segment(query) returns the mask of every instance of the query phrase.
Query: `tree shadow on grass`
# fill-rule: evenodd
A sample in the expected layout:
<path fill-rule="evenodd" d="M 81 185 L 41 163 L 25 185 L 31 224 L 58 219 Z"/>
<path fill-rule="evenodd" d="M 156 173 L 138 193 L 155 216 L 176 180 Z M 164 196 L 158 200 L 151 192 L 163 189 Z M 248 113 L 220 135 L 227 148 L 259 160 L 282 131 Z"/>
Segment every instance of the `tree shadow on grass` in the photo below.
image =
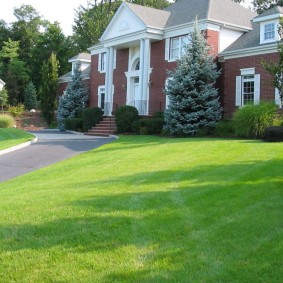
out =
<path fill-rule="evenodd" d="M 236 258 L 249 258 L 260 252 L 252 247 L 258 245 L 256 241 L 272 240 L 280 231 L 280 192 L 282 197 L 283 180 L 281 174 L 283 159 L 260 162 L 236 164 L 222 166 L 203 166 L 181 171 L 159 171 L 150 173 L 141 184 L 140 180 L 146 173 L 142 173 L 89 183 L 77 182 L 73 186 L 81 189 L 105 186 L 115 183 L 129 188 L 128 192 L 112 192 L 106 195 L 95 196 L 66 203 L 65 205 L 72 208 L 74 212 L 70 216 L 52 220 L 52 216 L 43 224 L 0 225 L 1 250 L 10 252 L 28 249 L 37 250 L 59 247 L 79 254 L 94 252 L 113 252 L 133 245 L 137 251 L 150 249 L 140 261 L 143 267 L 123 272 L 112 270 L 105 278 L 105 282 L 174 282 L 174 278 L 183 279 L 190 274 L 190 268 L 206 272 L 211 261 L 218 260 L 219 265 L 224 264 L 228 253 Z M 134 191 L 134 183 L 140 185 L 151 185 L 154 189 Z M 118 260 L 126 261 L 136 255 L 129 252 Z M 180 182 L 175 187 L 171 183 Z M 185 183 L 187 178 L 191 183 Z M 245 245 L 252 242 L 251 246 Z M 112 264 L 116 261 L 113 257 Z"/>

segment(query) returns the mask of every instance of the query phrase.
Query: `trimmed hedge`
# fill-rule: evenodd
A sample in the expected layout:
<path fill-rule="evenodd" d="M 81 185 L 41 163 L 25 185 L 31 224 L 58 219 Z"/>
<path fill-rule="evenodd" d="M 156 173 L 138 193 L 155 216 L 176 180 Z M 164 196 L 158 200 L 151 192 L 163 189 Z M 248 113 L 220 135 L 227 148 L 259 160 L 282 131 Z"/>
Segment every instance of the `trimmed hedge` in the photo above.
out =
<path fill-rule="evenodd" d="M 153 117 L 151 118 L 143 118 L 133 123 L 133 131 L 137 134 L 145 135 L 156 134 L 161 134 L 164 124 L 164 118 L 162 117 Z"/>
<path fill-rule="evenodd" d="M 101 121 L 103 116 L 103 112 L 100 108 L 96 107 L 92 107 L 94 108 L 88 108 L 83 110 L 82 115 L 82 128 L 84 132 L 86 132 L 93 127 L 100 121 Z"/>
<path fill-rule="evenodd" d="M 133 123 L 139 119 L 139 116 L 138 111 L 135 107 L 127 105 L 126 105 L 118 108 L 115 113 L 115 118 L 117 129 L 119 133 L 124 133 L 133 132 L 133 126 L 132 128 Z"/>
<path fill-rule="evenodd" d="M 6 115 L 0 115 L 0 128 L 12 128 L 15 124 L 15 119 L 14 121 L 13 117 Z"/>
<path fill-rule="evenodd" d="M 283 142 L 283 127 L 276 126 L 272 126 L 265 129 L 265 135 L 264 139 L 269 142 Z"/>
<path fill-rule="evenodd" d="M 65 122 L 65 128 L 66 130 L 79 131 L 79 132 L 82 131 L 83 123 L 83 119 L 81 118 L 67 118 L 69 119 L 65 119 L 64 124 Z"/>

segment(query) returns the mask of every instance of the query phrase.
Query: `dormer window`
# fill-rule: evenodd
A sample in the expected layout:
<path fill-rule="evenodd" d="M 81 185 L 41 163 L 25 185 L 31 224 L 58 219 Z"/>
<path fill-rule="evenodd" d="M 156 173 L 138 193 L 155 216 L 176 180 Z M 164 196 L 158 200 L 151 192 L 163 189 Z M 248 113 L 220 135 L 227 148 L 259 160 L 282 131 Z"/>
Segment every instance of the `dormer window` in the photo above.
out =
<path fill-rule="evenodd" d="M 269 23 L 264 25 L 264 39 L 265 41 L 274 40 L 275 38 L 275 23 Z"/>

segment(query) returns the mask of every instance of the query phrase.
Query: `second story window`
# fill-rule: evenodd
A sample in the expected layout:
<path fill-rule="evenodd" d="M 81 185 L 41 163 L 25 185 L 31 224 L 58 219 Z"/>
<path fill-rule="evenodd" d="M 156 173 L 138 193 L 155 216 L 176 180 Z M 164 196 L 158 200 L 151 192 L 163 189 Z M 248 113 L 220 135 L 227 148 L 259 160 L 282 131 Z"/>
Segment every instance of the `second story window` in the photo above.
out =
<path fill-rule="evenodd" d="M 171 38 L 170 43 L 170 48 L 169 59 L 171 60 L 175 60 L 181 58 L 181 56 L 185 53 L 186 47 L 189 43 L 189 37 L 187 36 L 180 36 L 182 37 Z"/>
<path fill-rule="evenodd" d="M 264 40 L 271 40 L 275 39 L 275 23 L 269 23 L 265 25 L 264 26 Z"/>
<path fill-rule="evenodd" d="M 106 61 L 107 55 L 106 57 L 106 52 L 99 54 L 99 64 L 98 68 L 100 72 L 105 72 L 106 70 Z"/>

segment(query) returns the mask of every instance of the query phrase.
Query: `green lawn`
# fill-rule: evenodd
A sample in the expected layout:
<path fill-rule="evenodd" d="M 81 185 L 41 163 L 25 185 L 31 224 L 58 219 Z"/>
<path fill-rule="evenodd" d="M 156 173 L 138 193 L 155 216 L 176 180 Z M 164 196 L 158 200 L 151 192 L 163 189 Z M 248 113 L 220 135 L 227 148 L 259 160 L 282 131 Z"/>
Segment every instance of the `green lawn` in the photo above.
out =
<path fill-rule="evenodd" d="M 186 282 L 248 282 L 283 282 L 283 143 L 264 143 L 259 141 L 214 139 L 174 139 L 140 136 L 124 136 L 117 141 L 64 162 L 0 184 L 0 282 Z"/>
<path fill-rule="evenodd" d="M 0 128 L 0 150 L 6 149 L 13 146 L 29 141 L 35 138 L 34 135 L 33 135 L 29 133 L 18 129 L 12 128 Z"/>

